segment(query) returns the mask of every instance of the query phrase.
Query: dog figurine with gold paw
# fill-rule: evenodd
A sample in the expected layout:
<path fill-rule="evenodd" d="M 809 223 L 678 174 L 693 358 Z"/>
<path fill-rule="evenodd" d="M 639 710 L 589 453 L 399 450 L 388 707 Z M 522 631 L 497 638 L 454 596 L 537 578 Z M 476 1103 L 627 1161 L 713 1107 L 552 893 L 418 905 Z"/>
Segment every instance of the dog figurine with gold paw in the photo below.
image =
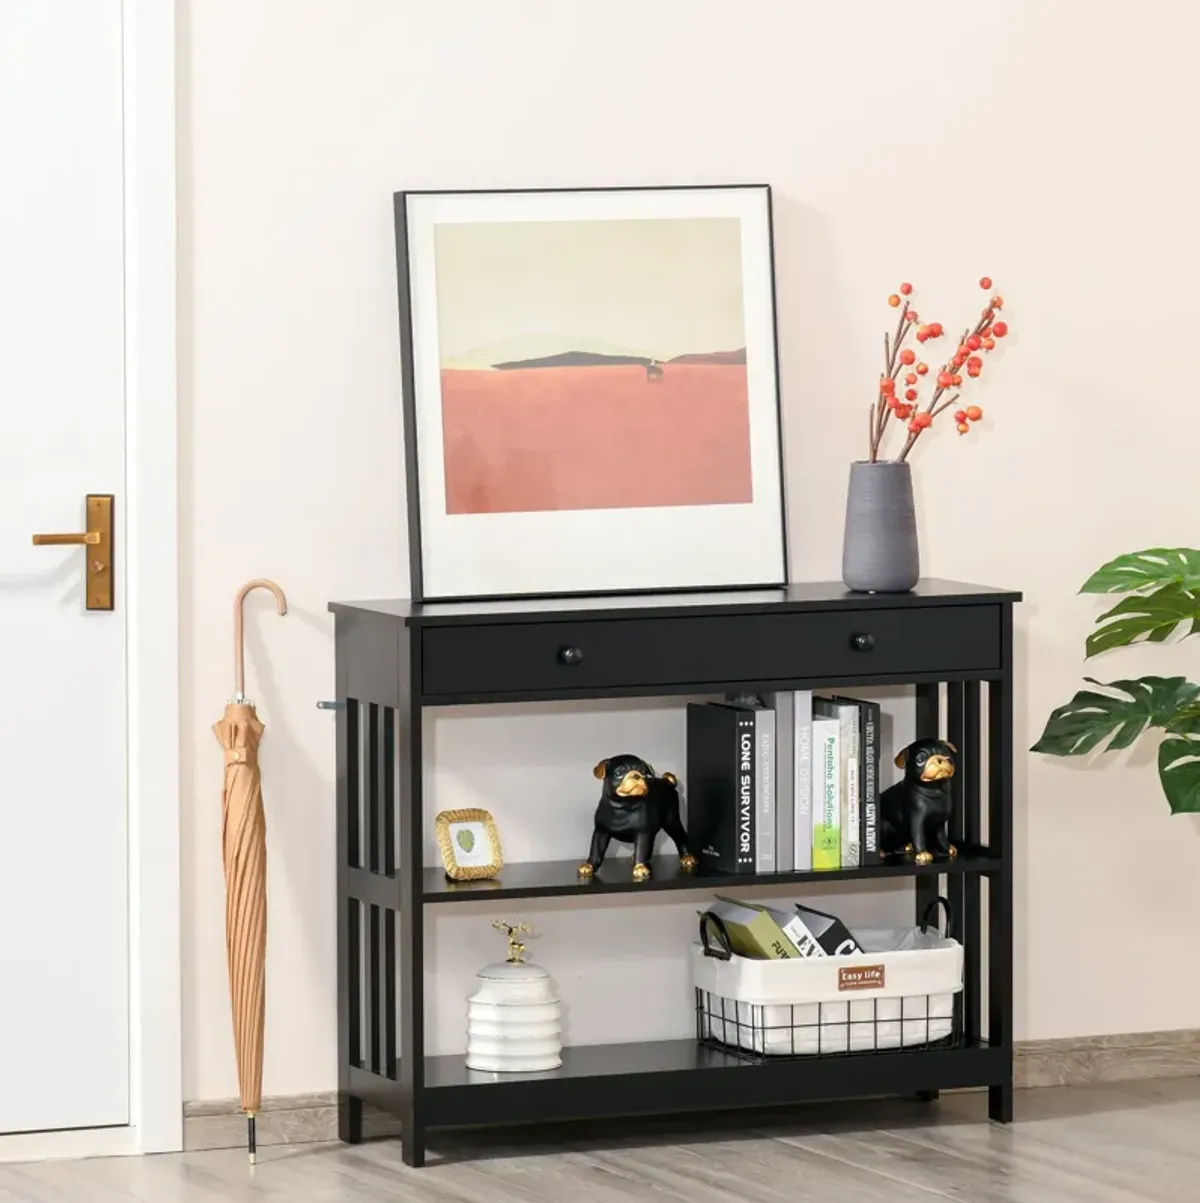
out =
<path fill-rule="evenodd" d="M 693 871 L 697 861 L 687 848 L 687 837 L 681 821 L 677 778 L 668 772 L 658 777 L 648 762 L 629 754 L 622 754 L 599 761 L 593 770 L 594 776 L 603 782 L 601 797 L 595 812 L 593 834 L 588 858 L 578 869 L 579 876 L 592 877 L 602 864 L 612 839 L 633 844 L 633 880 L 642 882 L 651 876 L 650 864 L 658 831 L 664 831 L 675 844 L 683 871 Z"/>
<path fill-rule="evenodd" d="M 959 852 L 949 841 L 948 826 L 952 811 L 952 782 L 957 766 L 957 751 L 953 744 L 940 739 L 924 739 L 912 743 L 896 756 L 895 764 L 904 770 L 904 779 L 882 792 L 879 804 L 879 851 L 884 858 L 893 858 L 912 853 L 917 864 L 931 864 L 935 858 L 952 860 Z"/>

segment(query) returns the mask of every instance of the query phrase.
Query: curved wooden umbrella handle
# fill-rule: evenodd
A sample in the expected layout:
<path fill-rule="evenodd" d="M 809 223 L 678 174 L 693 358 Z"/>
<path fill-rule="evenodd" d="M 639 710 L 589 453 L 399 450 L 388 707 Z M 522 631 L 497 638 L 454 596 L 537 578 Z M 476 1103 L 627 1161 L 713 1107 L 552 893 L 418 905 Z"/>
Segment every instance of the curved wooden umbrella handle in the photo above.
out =
<path fill-rule="evenodd" d="M 234 635 L 235 681 L 236 695 L 239 699 L 245 697 L 244 682 L 245 673 L 244 664 L 244 600 L 251 591 L 260 588 L 268 589 L 274 596 L 277 604 L 277 612 L 280 616 L 287 614 L 287 601 L 282 589 L 273 581 L 263 578 L 257 578 L 246 583 L 238 592 L 234 601 Z"/>

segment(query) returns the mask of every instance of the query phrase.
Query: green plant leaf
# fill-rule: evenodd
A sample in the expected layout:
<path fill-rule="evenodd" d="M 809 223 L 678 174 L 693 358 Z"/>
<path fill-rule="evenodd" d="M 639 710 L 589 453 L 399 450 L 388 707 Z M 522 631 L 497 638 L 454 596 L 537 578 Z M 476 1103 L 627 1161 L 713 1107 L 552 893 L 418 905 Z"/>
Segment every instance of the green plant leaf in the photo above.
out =
<path fill-rule="evenodd" d="M 1171 734 L 1200 735 L 1200 700 L 1184 707 L 1176 712 L 1169 720 L 1167 724 L 1167 729 Z"/>
<path fill-rule="evenodd" d="M 1169 737 L 1161 743 L 1158 752 L 1158 766 L 1161 784 L 1173 814 L 1200 812 L 1200 738 Z"/>
<path fill-rule="evenodd" d="M 466 853 L 470 854 L 474 848 L 475 842 L 475 837 L 473 832 L 469 828 L 463 827 L 456 832 L 456 841 L 460 848 Z"/>
<path fill-rule="evenodd" d="M 1101 567 L 1081 587 L 1080 593 L 1109 593 L 1142 592 L 1169 584 L 1176 584 L 1191 592 L 1200 591 L 1200 550 L 1188 548 L 1161 549 L 1157 547 L 1116 557 Z"/>
<path fill-rule="evenodd" d="M 1130 746 L 1147 726 L 1164 727 L 1183 709 L 1188 708 L 1200 698 L 1200 687 L 1181 677 L 1147 677 L 1137 680 L 1121 680 L 1105 683 L 1086 678 L 1089 683 L 1125 696 L 1087 690 L 1078 692 L 1072 700 L 1052 712 L 1041 737 L 1030 750 L 1059 756 L 1082 755 L 1092 751 L 1111 735 L 1105 751 L 1119 750 Z"/>
<path fill-rule="evenodd" d="M 1200 595 L 1190 593 L 1177 584 L 1169 584 L 1147 596 L 1129 595 L 1096 620 L 1100 626 L 1086 638 L 1086 656 L 1090 657 L 1104 651 L 1141 641 L 1162 643 L 1183 623 L 1190 623 L 1189 634 L 1200 633 Z"/>

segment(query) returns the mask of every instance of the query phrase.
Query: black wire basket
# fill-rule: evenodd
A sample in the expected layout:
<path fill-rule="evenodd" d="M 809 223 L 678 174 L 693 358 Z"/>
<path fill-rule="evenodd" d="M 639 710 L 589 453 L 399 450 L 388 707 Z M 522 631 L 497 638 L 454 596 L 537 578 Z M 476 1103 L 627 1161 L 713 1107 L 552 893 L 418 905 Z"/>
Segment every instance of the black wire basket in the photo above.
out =
<path fill-rule="evenodd" d="M 846 995 L 827 1000 L 754 1002 L 726 997 L 721 993 L 695 985 L 696 1038 L 700 1043 L 754 1062 L 925 1050 L 961 1044 L 962 1022 L 961 971 L 957 990 L 881 996 L 868 994 L 873 979 L 861 975 L 876 973 L 878 987 L 884 986 L 883 966 L 861 966 L 862 956 L 850 963 L 854 977 Z M 707 913 L 701 915 L 700 934 L 703 957 L 726 962 L 734 959 L 728 934 L 719 918 Z M 927 909 L 919 927 L 923 935 L 928 929 L 939 906 L 945 910 L 947 931 L 953 925 L 948 901 L 939 897 Z M 795 960 L 778 963 L 781 972 L 793 972 L 799 967 Z"/>
<path fill-rule="evenodd" d="M 738 1002 L 695 988 L 696 1034 L 700 1043 L 754 1062 L 841 1056 L 952 1047 L 961 1042 L 961 1025 L 957 995 L 952 1000 L 932 995 L 788 1005 Z"/>

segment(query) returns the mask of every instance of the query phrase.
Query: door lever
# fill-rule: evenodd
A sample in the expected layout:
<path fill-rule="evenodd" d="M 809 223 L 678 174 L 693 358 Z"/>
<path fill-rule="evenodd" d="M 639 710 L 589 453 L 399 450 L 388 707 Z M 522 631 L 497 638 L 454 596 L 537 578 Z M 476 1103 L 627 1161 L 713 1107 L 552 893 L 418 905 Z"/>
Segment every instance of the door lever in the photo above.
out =
<path fill-rule="evenodd" d="M 83 544 L 96 546 L 101 543 L 101 535 L 97 530 L 80 533 L 45 534 L 33 534 L 32 539 L 33 544 L 38 546 L 47 545 L 72 545 Z"/>
<path fill-rule="evenodd" d="M 86 610 L 112 611 L 114 607 L 113 562 L 113 495 L 88 494 L 86 499 L 87 531 L 78 533 L 33 534 L 32 541 L 35 546 L 84 545 L 89 548 L 85 578 Z"/>

